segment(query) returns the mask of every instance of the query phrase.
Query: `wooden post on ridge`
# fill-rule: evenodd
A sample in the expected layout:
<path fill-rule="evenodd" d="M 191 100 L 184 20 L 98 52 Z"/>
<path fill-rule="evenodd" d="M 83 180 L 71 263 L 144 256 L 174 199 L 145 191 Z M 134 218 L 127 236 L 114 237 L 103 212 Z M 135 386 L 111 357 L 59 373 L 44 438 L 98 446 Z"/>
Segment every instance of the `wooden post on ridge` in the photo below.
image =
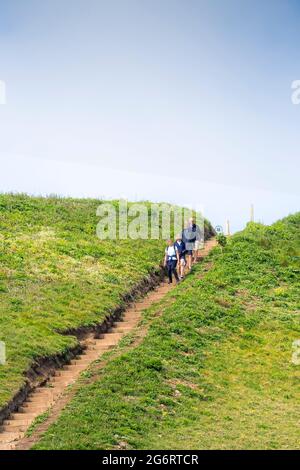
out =
<path fill-rule="evenodd" d="M 254 206 L 255 205 L 251 204 L 250 215 L 250 221 L 253 222 L 254 222 Z"/>
<path fill-rule="evenodd" d="M 226 232 L 227 232 L 226 235 L 229 236 L 230 236 L 230 224 L 228 219 L 226 223 L 226 229 L 227 227 Z"/>

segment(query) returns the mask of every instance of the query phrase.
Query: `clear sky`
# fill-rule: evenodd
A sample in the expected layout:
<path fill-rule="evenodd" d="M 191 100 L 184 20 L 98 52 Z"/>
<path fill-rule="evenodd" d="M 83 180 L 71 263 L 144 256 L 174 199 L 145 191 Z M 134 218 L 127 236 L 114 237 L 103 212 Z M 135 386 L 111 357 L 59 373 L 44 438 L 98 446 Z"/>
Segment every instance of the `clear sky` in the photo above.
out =
<path fill-rule="evenodd" d="M 223 224 L 229 218 L 233 230 L 241 229 L 249 218 L 250 204 L 254 202 L 256 219 L 268 223 L 299 209 L 299 146 L 300 105 L 293 105 L 291 99 L 291 83 L 300 79 L 300 2 L 296 0 L 109 0 L 0 0 L 0 79 L 6 82 L 7 103 L 0 106 L 0 191 L 23 191 L 36 194 L 56 193 L 75 196 L 124 197 L 139 199 L 161 200 L 203 207 L 205 214 L 215 224 Z"/>

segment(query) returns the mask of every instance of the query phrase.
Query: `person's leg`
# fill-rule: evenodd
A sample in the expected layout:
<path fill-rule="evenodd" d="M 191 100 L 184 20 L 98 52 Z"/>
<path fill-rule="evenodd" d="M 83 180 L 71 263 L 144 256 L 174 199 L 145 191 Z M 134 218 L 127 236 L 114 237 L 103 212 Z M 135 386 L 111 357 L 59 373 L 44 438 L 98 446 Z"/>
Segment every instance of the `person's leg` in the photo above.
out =
<path fill-rule="evenodd" d="M 183 278 L 183 260 L 184 262 L 183 258 L 180 258 L 179 263 L 178 269 L 180 278 Z"/>
<path fill-rule="evenodd" d="M 188 269 L 191 270 L 192 264 L 192 251 L 189 251 L 187 257 Z"/>
<path fill-rule="evenodd" d="M 172 271 L 177 282 L 179 281 L 179 279 L 176 267 L 177 267 L 177 261 L 172 261 Z"/>
<path fill-rule="evenodd" d="M 195 243 L 194 257 L 194 261 L 197 262 L 199 255 L 200 242 L 197 240 Z"/>
<path fill-rule="evenodd" d="M 170 261 L 168 261 L 167 266 L 168 275 L 169 283 L 172 283 L 172 265 Z"/>
<path fill-rule="evenodd" d="M 177 268 L 177 273 L 179 276 L 180 278 L 181 276 L 181 259 L 179 259 L 179 263 L 177 263 L 177 267 L 176 270 Z"/>
<path fill-rule="evenodd" d="M 186 261 L 184 256 L 181 260 L 181 277 L 183 278 L 185 274 L 185 271 Z"/>
<path fill-rule="evenodd" d="M 192 263 L 195 263 L 196 261 L 196 243 L 194 242 L 192 250 Z"/>

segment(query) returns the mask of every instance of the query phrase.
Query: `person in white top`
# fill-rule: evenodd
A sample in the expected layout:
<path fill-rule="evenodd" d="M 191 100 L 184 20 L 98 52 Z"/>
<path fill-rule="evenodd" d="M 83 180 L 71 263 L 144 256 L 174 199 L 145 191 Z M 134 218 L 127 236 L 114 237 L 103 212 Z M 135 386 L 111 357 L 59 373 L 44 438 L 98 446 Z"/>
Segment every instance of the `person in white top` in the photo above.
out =
<path fill-rule="evenodd" d="M 179 280 L 179 279 L 176 268 L 177 264 L 179 261 L 179 255 L 178 250 L 171 239 L 167 241 L 167 246 L 165 251 L 164 266 L 167 267 L 169 282 L 170 285 L 172 282 L 172 275 L 174 275 L 175 279 L 178 284 Z"/>

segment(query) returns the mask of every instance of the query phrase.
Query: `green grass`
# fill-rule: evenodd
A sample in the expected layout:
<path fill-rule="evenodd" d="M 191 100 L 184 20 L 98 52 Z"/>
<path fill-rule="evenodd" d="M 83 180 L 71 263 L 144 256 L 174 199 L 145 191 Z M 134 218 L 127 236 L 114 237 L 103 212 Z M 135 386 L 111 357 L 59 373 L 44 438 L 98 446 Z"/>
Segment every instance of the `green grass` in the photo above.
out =
<path fill-rule="evenodd" d="M 50 414 L 50 409 L 40 415 L 34 419 L 33 423 L 30 425 L 25 434 L 26 437 L 31 437 L 37 428 L 43 423 L 47 420 L 51 413 Z"/>
<path fill-rule="evenodd" d="M 124 350 L 122 355 L 112 360 L 100 371 L 94 370 L 94 381 L 90 383 L 83 381 L 79 390 L 56 423 L 51 426 L 35 448 L 40 449 L 110 449 L 118 447 L 133 449 L 299 449 L 299 416 L 300 412 L 299 379 L 299 366 L 291 362 L 293 341 L 300 338 L 299 305 L 299 243 L 300 213 L 267 227 L 257 224 L 249 224 L 246 230 L 232 237 L 224 249 L 216 248 L 204 264 L 197 266 L 189 278 L 167 296 L 166 302 L 159 305 L 160 317 L 155 317 L 155 308 L 145 313 L 145 322 L 153 319 L 147 335 L 139 346 L 131 350 Z M 205 266 L 212 268 L 205 273 Z"/>
<path fill-rule="evenodd" d="M 36 359 L 64 353 L 71 347 L 77 344 L 77 338 L 60 334 L 74 328 L 98 324 L 116 307 L 123 304 L 123 296 L 127 293 L 152 271 L 157 270 L 163 255 L 164 242 L 160 240 L 99 240 L 96 236 L 96 226 L 100 218 L 96 216 L 96 209 L 102 201 L 83 199 L 66 199 L 54 197 L 44 198 L 35 198 L 24 195 L 0 195 L 0 341 L 6 342 L 7 356 L 7 364 L 0 367 L 0 408 L 6 404 L 25 382 L 25 373 Z M 116 208 L 119 203 L 113 202 Z"/>

